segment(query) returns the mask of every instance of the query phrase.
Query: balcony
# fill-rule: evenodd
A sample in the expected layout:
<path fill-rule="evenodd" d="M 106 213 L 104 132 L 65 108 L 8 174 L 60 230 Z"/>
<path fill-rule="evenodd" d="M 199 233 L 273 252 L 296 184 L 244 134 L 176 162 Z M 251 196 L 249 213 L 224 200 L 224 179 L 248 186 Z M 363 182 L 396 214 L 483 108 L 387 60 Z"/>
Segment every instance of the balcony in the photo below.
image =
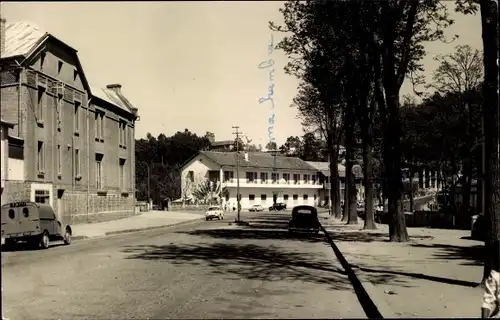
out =
<path fill-rule="evenodd" d="M 240 187 L 247 188 L 289 188 L 294 189 L 294 188 L 317 189 L 322 189 L 324 186 L 317 181 L 316 182 L 308 181 L 286 181 L 282 179 L 278 181 L 256 179 L 252 180 L 244 178 L 240 178 Z M 236 187 L 237 183 L 236 179 L 230 179 L 223 182 L 223 186 L 230 187 Z"/>

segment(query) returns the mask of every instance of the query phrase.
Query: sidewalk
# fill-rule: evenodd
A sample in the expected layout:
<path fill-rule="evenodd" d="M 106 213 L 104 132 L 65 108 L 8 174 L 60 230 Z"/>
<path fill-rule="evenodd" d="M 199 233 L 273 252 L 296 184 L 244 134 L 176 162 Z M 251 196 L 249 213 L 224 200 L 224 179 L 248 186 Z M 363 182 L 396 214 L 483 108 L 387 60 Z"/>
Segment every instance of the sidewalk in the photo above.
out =
<path fill-rule="evenodd" d="M 450 230 L 423 228 L 407 228 L 411 239 L 409 243 L 388 243 L 388 225 L 377 225 L 377 230 L 361 231 L 364 221 L 360 219 L 358 225 L 346 225 L 338 220 L 334 220 L 326 214 L 320 214 L 320 221 L 362 282 L 373 284 L 372 290 L 365 288 L 384 317 L 479 317 L 483 290 L 475 287 L 481 280 L 483 271 L 481 254 L 484 243 L 461 238 L 469 236 L 470 232 L 462 230 Z"/>
<path fill-rule="evenodd" d="M 169 211 L 149 211 L 141 214 L 126 218 L 103 222 L 87 224 L 80 224 L 72 225 L 73 237 L 72 235 L 73 240 L 98 237 L 121 233 L 152 229 L 194 221 L 204 219 L 204 215 L 200 213 L 179 212 Z"/>

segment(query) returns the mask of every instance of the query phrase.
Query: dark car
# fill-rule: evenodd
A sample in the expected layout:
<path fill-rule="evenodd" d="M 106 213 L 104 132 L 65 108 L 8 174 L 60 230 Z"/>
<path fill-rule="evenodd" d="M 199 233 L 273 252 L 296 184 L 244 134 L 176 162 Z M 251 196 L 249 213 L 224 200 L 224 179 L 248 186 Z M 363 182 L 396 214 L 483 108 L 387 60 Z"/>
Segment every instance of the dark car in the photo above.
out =
<path fill-rule="evenodd" d="M 300 205 L 302 206 L 297 206 L 292 209 L 292 216 L 289 222 L 289 232 L 308 232 L 319 233 L 320 229 L 320 224 L 318 218 L 318 213 L 316 208 L 312 206 L 304 205 Z"/>
<path fill-rule="evenodd" d="M 477 215 L 473 217 L 474 221 L 472 222 L 471 231 L 471 236 L 472 240 L 485 241 L 487 229 L 487 223 L 486 218 L 482 215 Z"/>
<path fill-rule="evenodd" d="M 269 211 L 278 211 L 285 210 L 287 206 L 286 205 L 285 203 L 274 203 L 270 208 L 269 206 Z"/>

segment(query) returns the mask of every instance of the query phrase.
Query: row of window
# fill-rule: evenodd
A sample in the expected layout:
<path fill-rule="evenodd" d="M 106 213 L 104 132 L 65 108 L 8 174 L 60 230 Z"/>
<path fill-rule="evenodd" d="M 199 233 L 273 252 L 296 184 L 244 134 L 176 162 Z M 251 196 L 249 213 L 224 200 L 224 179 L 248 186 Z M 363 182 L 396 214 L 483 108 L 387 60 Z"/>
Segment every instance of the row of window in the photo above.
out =
<path fill-rule="evenodd" d="M 278 183 L 280 179 L 280 173 L 271 173 L 271 179 L 270 181 L 268 172 L 260 172 L 260 183 L 267 183 L 271 181 L 271 183 Z M 290 173 L 282 173 L 282 178 L 286 183 L 290 183 L 297 184 L 301 181 L 301 174 L 293 174 L 290 180 Z M 303 174 L 302 176 L 304 184 L 315 184 L 318 182 L 317 175 L 313 174 Z M 246 177 L 247 183 L 257 183 L 258 172 L 246 172 Z M 224 182 L 232 182 L 234 178 L 234 171 L 224 171 Z"/>
<path fill-rule="evenodd" d="M 262 194 L 260 197 L 260 198 L 262 201 L 266 201 L 267 200 L 267 196 L 266 194 Z M 283 201 L 286 202 L 289 200 L 289 196 L 290 195 L 286 194 L 284 195 L 283 196 Z M 255 196 L 254 194 L 250 194 L 249 197 L 249 201 L 253 201 L 255 200 Z M 292 199 L 295 201 L 296 200 L 298 200 L 298 196 L 299 195 L 296 194 L 292 195 Z M 306 194 L 303 195 L 303 200 L 307 201 L 308 199 L 308 195 Z M 314 195 L 314 200 L 318 199 L 317 198 L 317 195 Z"/>
<path fill-rule="evenodd" d="M 38 100 L 35 115 L 39 125 L 43 125 L 44 116 L 43 111 L 45 107 L 48 96 L 44 87 L 38 87 Z M 95 135 L 96 141 L 104 142 L 105 114 L 102 112 L 96 110 L 94 119 Z M 75 101 L 74 103 L 73 128 L 75 135 L 79 135 L 81 120 L 81 102 Z M 127 144 L 127 125 L 125 121 L 120 121 L 118 125 L 119 127 L 119 147 L 126 148 Z M 62 107 L 63 97 L 62 95 L 58 95 L 56 104 L 57 130 L 61 132 L 62 116 Z"/>
<path fill-rule="evenodd" d="M 95 176 L 97 189 L 103 189 L 103 161 L 104 155 L 96 152 L 95 157 L 96 178 Z M 38 141 L 38 146 L 37 169 L 39 174 L 43 174 L 45 171 L 45 145 L 43 141 Z M 75 178 L 81 178 L 81 166 L 80 151 L 77 147 L 74 150 L 74 174 Z M 125 165 L 126 159 L 120 158 L 118 159 L 119 169 L 119 183 L 120 189 L 124 189 L 126 185 L 125 180 Z M 63 178 L 62 177 L 63 153 L 63 149 L 61 145 L 57 145 L 57 171 L 59 179 Z"/>

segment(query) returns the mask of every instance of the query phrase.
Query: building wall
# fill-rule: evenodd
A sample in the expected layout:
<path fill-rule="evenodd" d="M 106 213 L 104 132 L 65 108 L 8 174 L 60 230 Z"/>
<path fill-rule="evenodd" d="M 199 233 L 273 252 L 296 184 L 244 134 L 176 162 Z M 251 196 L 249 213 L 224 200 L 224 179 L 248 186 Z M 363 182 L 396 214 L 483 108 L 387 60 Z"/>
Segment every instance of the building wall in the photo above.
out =
<path fill-rule="evenodd" d="M 134 125 L 130 115 L 125 114 L 122 118 L 128 122 L 126 148 L 118 148 L 118 112 L 109 108 L 105 108 L 105 136 L 102 142 L 95 141 L 95 106 L 88 107 L 89 92 L 84 88 L 82 71 L 78 68 L 77 57 L 64 47 L 49 42 L 44 53 L 40 52 L 30 62 L 29 66 L 23 69 L 20 77 L 22 85 L 19 91 L 17 73 L 10 70 L 1 72 L 1 112 L 4 120 L 17 124 L 11 134 L 24 139 L 24 192 L 19 192 L 19 183 L 13 181 L 8 184 L 12 189 L 7 196 L 10 201 L 35 200 L 35 190 L 48 190 L 49 200 L 58 214 L 70 223 L 92 220 L 108 220 L 134 213 L 133 203 L 134 175 Z M 95 154 L 100 148 L 104 153 L 104 190 L 96 190 L 95 167 Z M 125 184 L 123 188 L 119 187 L 119 158 L 125 159 Z M 38 87 L 40 81 L 46 84 L 41 114 L 38 110 Z M 43 170 L 38 170 L 37 164 L 39 151 L 39 142 L 43 143 Z M 75 126 L 75 102 L 77 102 L 79 116 L 78 131 Z M 60 171 L 57 159 L 61 160 Z M 19 105 L 19 92 L 21 97 Z"/>
<path fill-rule="evenodd" d="M 253 205 L 260 204 L 267 210 L 273 203 L 273 195 L 276 194 L 277 198 L 277 202 L 282 202 L 286 203 L 288 208 L 298 205 L 310 205 L 317 206 L 319 203 L 319 189 L 294 188 L 292 189 L 276 188 L 240 187 L 241 198 L 240 202 L 242 209 L 248 209 Z M 228 204 L 229 209 L 237 204 L 236 191 L 235 187 L 228 188 L 229 194 L 229 198 L 224 200 L 223 202 Z M 254 201 L 250 200 L 250 195 L 254 195 Z M 297 200 L 293 200 L 293 195 L 297 195 Z M 260 197 L 263 195 L 267 196 L 265 200 Z M 303 199 L 305 194 L 308 199 Z M 288 196 L 288 200 L 284 200 L 286 196 Z"/>

